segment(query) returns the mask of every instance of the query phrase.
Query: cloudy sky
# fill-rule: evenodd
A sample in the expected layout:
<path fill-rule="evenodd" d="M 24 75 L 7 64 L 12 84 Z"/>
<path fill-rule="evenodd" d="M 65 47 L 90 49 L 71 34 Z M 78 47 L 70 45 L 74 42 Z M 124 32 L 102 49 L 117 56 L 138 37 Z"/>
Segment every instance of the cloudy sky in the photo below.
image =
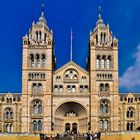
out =
<path fill-rule="evenodd" d="M 63 65 L 69 61 L 70 43 L 70 28 L 73 28 L 73 60 L 81 66 L 85 68 L 85 64 L 88 53 L 88 46 L 89 32 L 94 29 L 97 20 L 98 14 L 98 0 L 45 0 L 45 15 L 50 29 L 53 29 L 55 41 L 55 50 L 57 61 L 57 68 Z M 0 6 L 0 67 L 0 92 L 21 92 L 22 70 L 21 72 L 22 62 L 22 36 L 26 34 L 31 26 L 32 22 L 37 21 L 41 13 L 41 6 L 42 0 L 2 0 Z M 120 92 L 140 92 L 140 15 L 140 0 L 102 0 L 101 4 L 102 8 L 102 15 L 104 22 L 109 24 L 113 33 L 119 40 L 119 66 L 120 88 Z"/>

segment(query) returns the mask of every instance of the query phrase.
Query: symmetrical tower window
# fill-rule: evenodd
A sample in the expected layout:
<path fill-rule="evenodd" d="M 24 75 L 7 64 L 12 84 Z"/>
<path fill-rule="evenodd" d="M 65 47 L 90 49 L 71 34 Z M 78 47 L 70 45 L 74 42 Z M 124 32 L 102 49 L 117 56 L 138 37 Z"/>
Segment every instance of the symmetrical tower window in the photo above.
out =
<path fill-rule="evenodd" d="M 42 40 L 42 32 L 40 31 L 36 31 L 36 42 L 41 42 Z"/>
<path fill-rule="evenodd" d="M 106 84 L 102 83 L 100 85 L 100 93 L 109 93 L 109 84 L 107 82 Z"/>
<path fill-rule="evenodd" d="M 29 80 L 45 80 L 46 78 L 46 74 L 44 73 L 29 73 Z"/>
<path fill-rule="evenodd" d="M 38 83 L 33 83 L 32 88 L 32 94 L 36 95 L 39 94 L 39 95 L 42 94 L 42 84 L 40 83 L 36 84 Z"/>
<path fill-rule="evenodd" d="M 29 59 L 30 67 L 33 68 L 45 68 L 46 66 L 46 55 L 45 54 L 39 55 L 40 54 L 33 55 L 35 54 L 30 54 Z"/>
<path fill-rule="evenodd" d="M 102 114 L 109 113 L 109 104 L 110 104 L 108 100 L 101 100 L 100 105 L 100 113 Z"/>
<path fill-rule="evenodd" d="M 112 74 L 104 74 L 100 73 L 102 74 L 97 74 L 97 80 L 112 80 L 113 77 Z"/>
<path fill-rule="evenodd" d="M 42 113 L 42 102 L 40 100 L 37 100 L 33 101 L 33 115 L 35 116 L 43 114 Z"/>
<path fill-rule="evenodd" d="M 102 56 L 98 55 L 96 58 L 96 68 L 98 69 L 102 68 L 100 69 L 108 69 L 112 68 L 112 60 L 111 56 L 104 56 L 106 55 Z"/>
<path fill-rule="evenodd" d="M 41 131 L 42 129 L 42 121 L 40 120 L 34 120 L 33 123 L 33 131 Z"/>
<path fill-rule="evenodd" d="M 106 33 L 103 33 L 103 31 L 100 35 L 100 45 L 106 45 L 107 44 L 107 40 L 106 37 L 107 37 Z"/>

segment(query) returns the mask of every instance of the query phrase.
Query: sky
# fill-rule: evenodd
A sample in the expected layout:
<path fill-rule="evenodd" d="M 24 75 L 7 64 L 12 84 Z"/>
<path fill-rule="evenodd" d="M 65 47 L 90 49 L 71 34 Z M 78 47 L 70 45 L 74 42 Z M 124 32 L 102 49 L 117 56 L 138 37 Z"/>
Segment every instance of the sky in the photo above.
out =
<path fill-rule="evenodd" d="M 57 60 L 57 69 L 70 61 L 70 29 L 73 28 L 73 61 L 80 65 L 81 67 L 85 68 L 87 55 L 88 55 L 88 47 L 89 33 L 94 29 L 98 16 L 98 12 L 99 0 L 45 0 L 45 15 L 49 28 L 53 30 L 54 34 L 55 44 L 55 53 Z M 31 27 L 33 21 L 37 21 L 41 14 L 41 8 L 42 0 L 1 0 L 0 9 L 0 93 L 9 92 L 22 92 L 22 37 L 28 32 Z M 105 23 L 109 24 L 114 36 L 118 37 L 119 43 L 119 88 L 120 92 L 140 92 L 140 15 L 140 0 L 101 0 L 102 13 L 102 17 Z"/>

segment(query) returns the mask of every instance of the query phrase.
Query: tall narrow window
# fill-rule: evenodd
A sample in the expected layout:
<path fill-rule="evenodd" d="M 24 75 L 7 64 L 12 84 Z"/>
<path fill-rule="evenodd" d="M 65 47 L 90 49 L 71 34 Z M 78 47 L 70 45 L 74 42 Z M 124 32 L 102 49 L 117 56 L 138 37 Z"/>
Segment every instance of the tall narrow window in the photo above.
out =
<path fill-rule="evenodd" d="M 42 84 L 40 82 L 38 85 L 38 94 L 42 94 Z"/>
<path fill-rule="evenodd" d="M 35 94 L 37 94 L 37 84 L 35 83 L 33 83 L 32 89 L 32 93 Z"/>
<path fill-rule="evenodd" d="M 37 131 L 37 121 L 35 119 L 33 122 L 33 130 L 36 131 Z"/>
<path fill-rule="evenodd" d="M 34 56 L 33 53 L 30 57 L 31 61 L 31 68 L 35 67 L 34 66 Z"/>
<path fill-rule="evenodd" d="M 107 130 L 108 128 L 108 120 L 105 120 L 104 123 L 104 129 Z"/>
<path fill-rule="evenodd" d="M 101 63 L 102 65 L 101 66 L 103 70 L 105 67 L 105 63 L 106 59 L 104 55 L 102 58 L 102 62 Z"/>
<path fill-rule="evenodd" d="M 96 68 L 99 69 L 100 67 L 100 56 L 97 56 L 96 63 Z"/>
<path fill-rule="evenodd" d="M 38 31 L 36 31 L 36 41 L 38 41 Z"/>
<path fill-rule="evenodd" d="M 42 58 L 42 63 L 43 61 L 42 67 L 45 68 L 46 66 L 46 57 L 43 53 Z"/>
<path fill-rule="evenodd" d="M 38 122 L 38 131 L 41 131 L 42 129 L 42 121 L 40 119 Z"/>
<path fill-rule="evenodd" d="M 37 68 L 41 67 L 40 66 L 40 56 L 38 55 L 36 56 L 37 64 Z"/>
<path fill-rule="evenodd" d="M 40 38 L 40 43 L 42 40 L 42 32 L 41 31 L 39 32 Z"/>
<path fill-rule="evenodd" d="M 47 35 L 45 32 L 44 39 L 44 40 L 46 44 Z"/>
<path fill-rule="evenodd" d="M 111 56 L 108 56 L 107 63 L 107 69 L 110 69 L 111 67 Z"/>

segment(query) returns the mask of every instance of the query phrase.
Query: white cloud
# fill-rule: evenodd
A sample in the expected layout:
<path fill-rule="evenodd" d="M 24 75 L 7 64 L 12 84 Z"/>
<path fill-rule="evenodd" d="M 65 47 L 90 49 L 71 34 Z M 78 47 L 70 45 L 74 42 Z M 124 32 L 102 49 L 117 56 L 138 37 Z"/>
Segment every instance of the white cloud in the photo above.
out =
<path fill-rule="evenodd" d="M 128 89 L 126 90 L 131 90 L 135 91 L 140 90 L 140 43 L 137 48 L 137 51 L 134 55 L 135 60 L 134 64 L 127 68 L 128 69 L 124 72 L 122 77 L 120 77 L 120 87 L 123 88 Z"/>

